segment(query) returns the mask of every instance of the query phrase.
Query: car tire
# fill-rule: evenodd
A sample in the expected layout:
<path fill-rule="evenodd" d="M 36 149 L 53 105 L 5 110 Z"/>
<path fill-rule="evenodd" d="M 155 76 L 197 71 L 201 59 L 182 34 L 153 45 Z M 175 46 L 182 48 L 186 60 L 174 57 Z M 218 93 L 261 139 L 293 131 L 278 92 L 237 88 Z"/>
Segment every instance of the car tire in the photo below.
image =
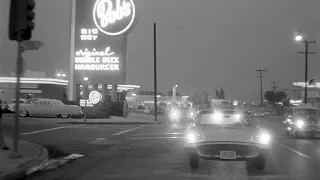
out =
<path fill-rule="evenodd" d="M 68 114 L 62 113 L 64 114 L 60 114 L 60 117 L 64 119 L 68 118 L 69 116 L 69 114 Z"/>
<path fill-rule="evenodd" d="M 28 117 L 29 115 L 28 111 L 23 110 L 21 111 L 20 112 L 20 116 L 23 117 Z"/>
<path fill-rule="evenodd" d="M 265 169 L 266 163 L 266 156 L 264 155 L 258 155 L 258 157 L 256 157 L 254 162 L 255 164 L 256 169 L 261 170 Z"/>
<path fill-rule="evenodd" d="M 194 154 L 190 154 L 189 157 L 189 164 L 191 168 L 192 169 L 194 169 L 192 170 L 198 169 L 199 165 L 200 165 L 200 161 L 199 156 Z"/>

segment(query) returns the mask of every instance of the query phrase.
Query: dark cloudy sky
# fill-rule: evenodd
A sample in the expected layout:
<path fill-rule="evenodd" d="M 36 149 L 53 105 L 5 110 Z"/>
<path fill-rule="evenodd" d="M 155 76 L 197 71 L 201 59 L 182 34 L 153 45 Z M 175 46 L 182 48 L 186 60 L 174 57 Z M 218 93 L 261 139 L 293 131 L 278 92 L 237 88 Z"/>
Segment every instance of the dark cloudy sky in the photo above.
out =
<path fill-rule="evenodd" d="M 152 29 L 154 20 L 158 23 L 158 36 L 159 40 L 158 55 L 158 86 L 160 91 L 166 92 L 175 84 L 179 84 L 179 90 L 185 93 L 196 92 L 201 92 L 215 88 L 224 87 L 228 99 L 259 99 L 259 82 L 255 68 L 268 68 L 264 84 L 264 88 L 271 88 L 271 81 L 278 81 L 281 88 L 291 88 L 292 81 L 304 79 L 304 56 L 295 52 L 303 50 L 303 46 L 296 44 L 292 41 L 294 30 L 304 29 L 310 40 L 319 40 L 320 20 L 320 0 L 183 0 L 134 0 L 139 16 L 139 21 L 134 31 L 129 35 L 128 40 L 127 78 L 128 84 L 138 84 L 147 89 L 153 89 L 153 48 Z M 68 69 L 69 61 L 70 0 L 37 0 L 36 11 L 36 27 L 33 38 L 44 42 L 46 47 L 34 52 L 29 52 L 25 54 L 27 69 L 45 71 L 50 74 L 54 73 L 56 68 Z M 15 43 L 7 40 L 7 25 L 9 9 L 9 0 L 0 0 L 1 11 L 0 36 L 0 52 L 1 74 L 7 74 L 14 70 L 15 65 L 16 49 Z M 311 55 L 310 60 L 310 75 L 320 76 L 320 66 L 319 55 Z M 320 45 L 312 45 L 311 50 L 315 51 L 319 49 Z"/>

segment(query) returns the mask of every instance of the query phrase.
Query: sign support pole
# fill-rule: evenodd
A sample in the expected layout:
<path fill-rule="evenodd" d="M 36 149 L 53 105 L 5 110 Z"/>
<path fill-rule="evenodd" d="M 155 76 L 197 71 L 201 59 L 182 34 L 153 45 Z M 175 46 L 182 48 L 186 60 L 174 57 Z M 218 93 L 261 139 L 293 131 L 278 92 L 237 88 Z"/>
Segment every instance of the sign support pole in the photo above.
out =
<path fill-rule="evenodd" d="M 20 106 L 20 100 L 19 102 L 20 96 L 20 89 L 21 85 L 20 81 L 23 69 L 23 61 L 22 54 L 23 50 L 21 45 L 22 39 L 22 34 L 20 29 L 19 32 L 17 34 L 17 44 L 18 52 L 17 50 L 16 78 L 15 101 L 15 115 L 14 124 L 13 143 L 13 151 L 11 155 L 9 156 L 12 158 L 20 158 L 21 156 L 19 153 L 19 126 Z"/>
<path fill-rule="evenodd" d="M 157 121 L 158 110 L 157 105 L 157 48 L 156 44 L 157 46 L 156 35 L 156 23 L 154 23 L 154 29 L 153 27 L 154 31 L 154 100 L 155 110 L 154 108 L 155 113 L 154 118 L 155 116 L 155 121 Z"/>

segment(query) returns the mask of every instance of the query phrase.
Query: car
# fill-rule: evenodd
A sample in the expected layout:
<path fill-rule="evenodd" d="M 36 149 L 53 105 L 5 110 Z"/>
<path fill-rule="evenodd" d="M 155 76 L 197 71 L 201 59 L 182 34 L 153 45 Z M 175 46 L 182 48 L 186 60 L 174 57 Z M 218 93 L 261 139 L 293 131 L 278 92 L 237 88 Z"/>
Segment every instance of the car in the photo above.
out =
<path fill-rule="evenodd" d="M 65 105 L 62 101 L 54 99 L 36 98 L 32 99 L 30 99 L 25 103 L 20 105 L 20 115 L 21 117 L 34 116 L 55 117 L 60 117 L 65 118 L 78 116 L 82 116 L 83 113 L 80 106 L 72 105 Z"/>
<path fill-rule="evenodd" d="M 166 115 L 168 120 L 166 121 L 170 124 L 177 124 L 186 123 L 194 121 L 194 117 L 196 116 L 196 112 L 192 109 L 188 107 L 180 106 L 174 106 L 167 110 L 167 111 Z"/>
<path fill-rule="evenodd" d="M 285 135 L 289 137 L 298 138 L 303 135 L 311 135 L 313 138 L 316 134 L 320 134 L 320 113 L 319 109 L 312 107 L 305 107 L 301 106 L 299 107 L 293 107 L 288 110 L 285 115 L 285 119 L 283 122 L 285 133 Z"/>
<path fill-rule="evenodd" d="M 12 113 L 16 112 L 15 111 L 15 107 L 14 109 L 16 101 L 14 98 L 12 101 L 8 106 L 8 111 Z M 21 97 L 19 103 L 21 104 L 26 103 L 27 99 L 21 99 Z"/>
<path fill-rule="evenodd" d="M 200 111 L 196 121 L 186 134 L 184 147 L 189 157 L 189 164 L 192 169 L 198 169 L 201 160 L 237 161 L 246 161 L 248 166 L 251 165 L 248 163 L 254 161 L 255 167 L 259 170 L 265 169 L 267 157 L 271 150 L 271 142 L 272 138 L 269 132 L 257 126 L 252 123 L 253 119 L 247 112 L 233 109 L 215 109 L 211 110 L 204 110 Z"/>

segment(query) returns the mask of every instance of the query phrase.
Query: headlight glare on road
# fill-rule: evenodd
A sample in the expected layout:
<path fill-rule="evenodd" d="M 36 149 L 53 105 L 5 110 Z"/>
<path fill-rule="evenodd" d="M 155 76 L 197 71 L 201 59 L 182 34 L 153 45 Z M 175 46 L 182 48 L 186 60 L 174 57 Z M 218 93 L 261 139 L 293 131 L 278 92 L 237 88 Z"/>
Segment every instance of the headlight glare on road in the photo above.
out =
<path fill-rule="evenodd" d="M 300 120 L 299 119 L 296 123 L 296 125 L 298 128 L 302 128 L 304 125 L 304 121 Z"/>

